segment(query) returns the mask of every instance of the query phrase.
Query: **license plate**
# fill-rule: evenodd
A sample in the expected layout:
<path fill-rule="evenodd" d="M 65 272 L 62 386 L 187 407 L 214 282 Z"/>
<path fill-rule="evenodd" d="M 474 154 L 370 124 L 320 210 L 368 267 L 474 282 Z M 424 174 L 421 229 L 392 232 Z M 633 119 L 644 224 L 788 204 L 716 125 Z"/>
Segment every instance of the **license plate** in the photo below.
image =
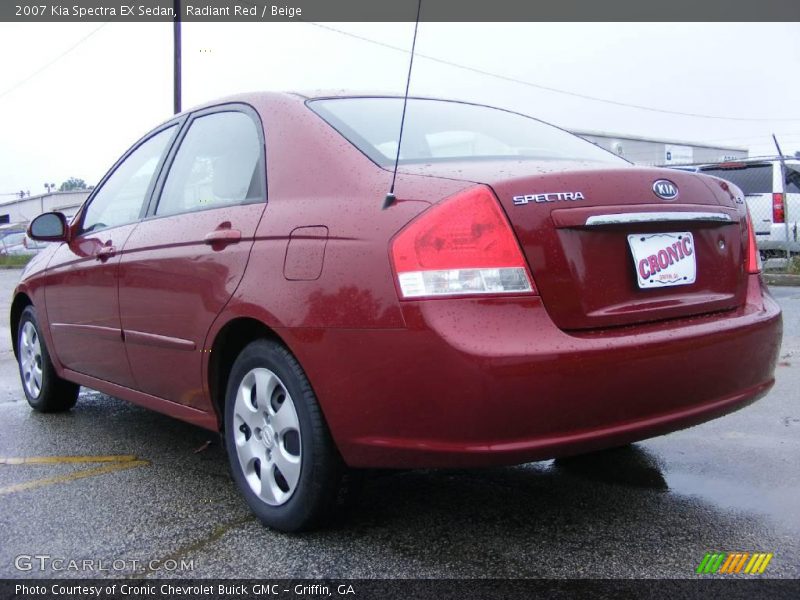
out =
<path fill-rule="evenodd" d="M 628 241 L 634 262 L 639 288 L 643 289 L 660 288 L 670 286 L 685 285 L 694 283 L 696 278 L 696 258 L 693 237 L 690 232 L 678 232 L 676 233 L 634 234 L 628 235 Z"/>

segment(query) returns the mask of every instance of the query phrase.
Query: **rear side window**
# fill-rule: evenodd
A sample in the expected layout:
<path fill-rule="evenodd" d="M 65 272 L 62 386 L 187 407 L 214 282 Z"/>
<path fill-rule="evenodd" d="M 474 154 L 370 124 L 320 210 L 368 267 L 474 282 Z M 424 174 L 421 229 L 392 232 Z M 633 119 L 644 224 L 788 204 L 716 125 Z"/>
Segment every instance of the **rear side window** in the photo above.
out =
<path fill-rule="evenodd" d="M 497 159 L 574 160 L 629 164 L 622 159 L 577 136 L 532 118 L 504 110 L 458 102 L 412 98 L 408 100 L 400 157 L 401 163 Z M 403 104 L 403 98 L 372 97 L 368 98 L 340 98 L 309 101 L 308 106 L 376 163 L 385 167 L 393 164 L 396 155 Z"/>
<path fill-rule="evenodd" d="M 771 194 L 773 191 L 773 168 L 772 164 L 760 164 L 756 165 L 745 165 L 735 168 L 717 168 L 701 169 L 702 173 L 727 180 L 739 187 L 745 195 L 764 194 Z"/>
<path fill-rule="evenodd" d="M 154 135 L 138 146 L 116 169 L 95 194 L 85 212 L 82 230 L 88 232 L 128 224 L 138 220 L 148 190 L 157 167 L 176 129 L 174 125 Z"/>
<path fill-rule="evenodd" d="M 164 185 L 156 211 L 156 215 L 168 215 L 219 207 L 264 199 L 263 178 L 261 171 L 261 142 L 254 120 L 242 112 L 218 112 L 194 119 L 178 150 Z"/>
<path fill-rule="evenodd" d="M 786 167 L 785 188 L 785 192 L 790 193 L 800 193 L 800 165 L 795 165 L 787 164 Z"/>

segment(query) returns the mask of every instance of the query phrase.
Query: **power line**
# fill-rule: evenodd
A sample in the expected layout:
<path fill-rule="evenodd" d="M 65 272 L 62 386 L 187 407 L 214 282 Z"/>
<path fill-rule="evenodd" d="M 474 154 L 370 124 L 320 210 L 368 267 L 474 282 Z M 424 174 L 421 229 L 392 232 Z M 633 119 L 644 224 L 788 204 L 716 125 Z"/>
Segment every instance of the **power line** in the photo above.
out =
<path fill-rule="evenodd" d="M 0 93 L 0 99 L 14 91 L 38 75 L 63 58 L 87 40 L 104 27 L 110 23 L 108 22 L 102 24 L 87 34 L 50 61 L 11 87 Z"/>
<path fill-rule="evenodd" d="M 451 61 L 417 52 L 416 56 L 435 62 L 501 80 L 555 93 L 607 104 L 659 113 L 699 118 L 732 121 L 757 122 L 800 121 L 800 118 L 768 118 L 730 117 L 668 110 L 607 99 L 542 85 Z M 408 54 L 409 51 L 403 48 L 319 23 L 304 21 L 310 25 L 392 50 Z"/>

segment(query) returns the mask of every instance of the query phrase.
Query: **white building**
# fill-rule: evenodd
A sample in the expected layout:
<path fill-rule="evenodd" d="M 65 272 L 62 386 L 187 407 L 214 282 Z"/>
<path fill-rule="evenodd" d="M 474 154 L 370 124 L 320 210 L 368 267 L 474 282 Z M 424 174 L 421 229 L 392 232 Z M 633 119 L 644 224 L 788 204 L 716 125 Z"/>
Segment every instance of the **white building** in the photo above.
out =
<path fill-rule="evenodd" d="M 63 212 L 68 219 L 72 217 L 90 193 L 89 189 L 64 192 L 53 192 L 22 198 L 16 198 L 0 203 L 0 224 L 29 222 L 35 217 L 45 212 Z"/>
<path fill-rule="evenodd" d="M 628 135 L 594 131 L 573 131 L 571 132 L 638 165 L 651 166 L 670 166 L 722 162 L 746 158 L 748 157 L 748 150 L 740 147 L 718 146 L 681 141 L 646 138 Z"/>

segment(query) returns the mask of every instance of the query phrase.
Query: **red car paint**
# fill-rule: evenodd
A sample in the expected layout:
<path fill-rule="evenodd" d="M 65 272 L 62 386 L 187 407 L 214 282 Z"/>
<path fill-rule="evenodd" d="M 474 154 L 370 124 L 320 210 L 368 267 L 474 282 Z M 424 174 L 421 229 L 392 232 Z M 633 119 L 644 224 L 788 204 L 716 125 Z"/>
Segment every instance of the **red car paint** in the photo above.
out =
<path fill-rule="evenodd" d="M 353 467 L 418 467 L 508 464 L 584 452 L 618 445 L 690 426 L 743 407 L 770 389 L 781 338 L 781 313 L 757 274 L 747 268 L 749 240 L 745 205 L 713 178 L 685 172 L 623 166 L 601 167 L 581 163 L 472 161 L 400 166 L 396 205 L 380 210 L 392 173 L 376 165 L 309 108 L 301 95 L 264 93 L 226 99 L 254 108 L 263 124 L 268 202 L 143 219 L 131 225 L 78 235 L 83 210 L 74 218 L 70 241 L 47 248 L 29 264 L 15 293 L 11 322 L 28 301 L 34 304 L 59 376 L 215 431 L 219 429 L 226 357 L 220 354 L 231 332 L 262 331 L 281 340 L 298 359 L 312 384 L 342 458 Z M 527 261 L 535 293 L 402 300 L 390 254 L 391 239 L 428 208 L 479 183 L 487 185 L 501 205 Z M 696 211 L 701 208 L 730 216 L 731 224 L 692 224 L 697 257 L 697 282 L 640 293 L 626 241 L 631 225 L 584 226 L 588 217 L 607 214 Z M 661 202 L 650 188 L 658 178 L 668 178 L 682 190 L 676 202 Z M 514 204 L 513 196 L 580 191 L 584 198 Z M 673 231 L 687 224 L 637 223 L 635 233 Z"/>

